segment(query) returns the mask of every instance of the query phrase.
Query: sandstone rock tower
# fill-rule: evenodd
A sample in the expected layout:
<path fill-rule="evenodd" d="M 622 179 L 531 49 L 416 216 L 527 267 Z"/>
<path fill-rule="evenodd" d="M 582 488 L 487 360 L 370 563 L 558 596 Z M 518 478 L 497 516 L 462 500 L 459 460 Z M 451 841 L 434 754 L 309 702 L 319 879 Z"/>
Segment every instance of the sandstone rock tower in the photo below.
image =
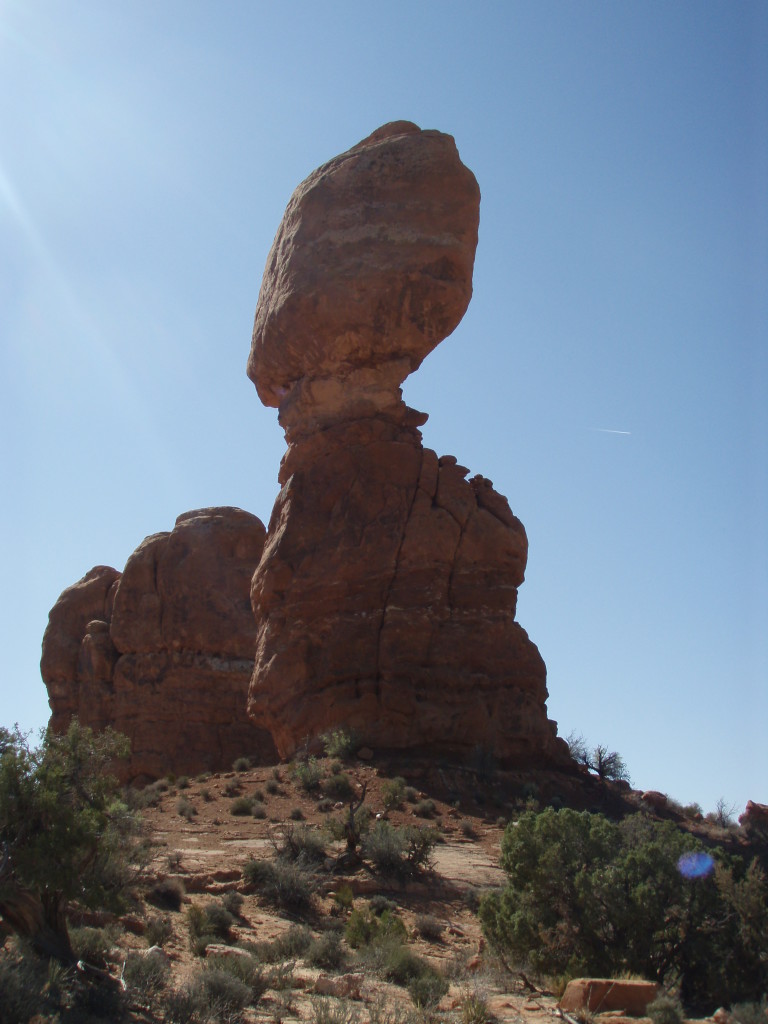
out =
<path fill-rule="evenodd" d="M 63 592 L 51 611 L 43 642 L 41 672 L 49 693 L 52 729 L 64 732 L 73 716 L 97 731 L 110 725 L 131 739 L 131 758 L 125 772 L 130 780 L 157 778 L 171 772 L 181 775 L 229 768 L 240 754 L 271 761 L 275 752 L 268 734 L 251 723 L 244 712 L 257 632 L 249 601 L 249 581 L 262 553 L 265 529 L 258 518 L 237 508 L 219 507 L 192 511 L 179 516 L 173 530 L 146 537 L 129 559 L 123 572 L 100 565 Z"/>
<path fill-rule="evenodd" d="M 289 444 L 278 476 L 282 487 L 273 510 L 262 557 L 252 580 L 251 599 L 257 623 L 256 658 L 247 707 L 253 722 L 269 730 L 282 757 L 331 725 L 353 727 L 376 748 L 464 754 L 480 744 L 506 763 L 564 761 L 563 745 L 546 714 L 546 669 L 537 649 L 515 618 L 517 589 L 523 581 L 528 548 L 524 528 L 489 481 L 422 447 L 419 427 L 428 417 L 404 405 L 399 385 L 459 323 L 471 298 L 480 195 L 474 175 L 461 163 L 452 137 L 405 122 L 388 124 L 311 174 L 294 192 L 270 251 L 258 301 L 248 371 L 264 404 L 276 407 Z"/>

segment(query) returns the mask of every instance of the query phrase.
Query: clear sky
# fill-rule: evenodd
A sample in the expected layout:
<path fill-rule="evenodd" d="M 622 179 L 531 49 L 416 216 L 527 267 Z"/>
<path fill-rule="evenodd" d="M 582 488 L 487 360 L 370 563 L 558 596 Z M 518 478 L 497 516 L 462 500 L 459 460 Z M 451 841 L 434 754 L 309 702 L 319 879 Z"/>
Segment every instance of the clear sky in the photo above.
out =
<path fill-rule="evenodd" d="M 390 120 L 406 119 L 453 134 L 483 193 L 474 298 L 463 323 L 405 384 L 405 400 L 430 414 L 424 443 L 492 479 L 527 528 L 531 552 L 517 615 L 549 665 L 550 713 L 565 736 L 573 730 L 622 752 L 636 784 L 712 809 L 720 796 L 742 810 L 747 798 L 768 802 L 768 7 L 764 1 L 519 2 L 247 0 L 0 0 L 0 403 L 3 484 L 0 724 L 39 729 L 49 714 L 38 661 L 48 611 L 62 590 L 98 563 L 120 567 L 145 535 L 171 528 L 178 513 L 208 505 L 238 505 L 268 520 L 284 443 L 274 410 L 262 408 L 244 369 L 265 257 L 291 191 L 311 170 Z"/>

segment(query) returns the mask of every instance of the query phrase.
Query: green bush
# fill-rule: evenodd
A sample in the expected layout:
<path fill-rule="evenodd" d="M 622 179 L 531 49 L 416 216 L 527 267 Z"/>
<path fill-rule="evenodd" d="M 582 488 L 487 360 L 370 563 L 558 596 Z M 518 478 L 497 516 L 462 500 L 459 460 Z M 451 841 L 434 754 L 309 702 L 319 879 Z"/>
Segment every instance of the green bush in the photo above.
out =
<path fill-rule="evenodd" d="M 116 759 L 128 756 L 128 740 L 109 729 L 97 735 L 74 719 L 63 736 L 48 732 L 38 748 L 32 748 L 23 734 L 0 728 L 0 847 L 9 858 L 0 891 L 0 917 L 44 954 L 69 961 L 73 955 L 67 929 L 66 911 L 74 900 L 90 908 L 122 910 L 128 889 L 134 880 L 136 865 L 146 858 L 135 815 L 120 798 L 120 786 L 110 770 Z"/>
<path fill-rule="evenodd" d="M 339 934 L 334 931 L 328 931 L 313 939 L 306 951 L 305 959 L 312 966 L 326 970 L 337 970 L 345 963 L 345 952 Z"/>
<path fill-rule="evenodd" d="M 356 1024 L 359 1019 L 359 1013 L 356 1007 L 347 1000 L 333 997 L 313 997 L 311 1001 L 311 1024 Z"/>
<path fill-rule="evenodd" d="M 386 781 L 382 784 L 381 793 L 384 807 L 386 811 L 390 811 L 399 808 L 402 804 L 405 798 L 405 780 L 399 776 Z"/>
<path fill-rule="evenodd" d="M 414 1003 L 418 1008 L 429 1010 L 437 1006 L 443 996 L 448 992 L 449 984 L 446 978 L 432 967 L 428 967 L 408 984 L 408 990 Z"/>
<path fill-rule="evenodd" d="M 337 728 L 320 735 L 326 757 L 345 759 L 351 757 L 360 746 L 360 741 L 354 730 L 346 730 L 342 728 Z"/>
<path fill-rule="evenodd" d="M 269 942 L 258 942 L 253 945 L 254 952 L 261 962 L 269 964 L 279 963 L 303 956 L 313 941 L 311 932 L 305 925 L 292 925 L 281 935 Z"/>
<path fill-rule="evenodd" d="M 252 803 L 251 798 L 244 796 L 239 796 L 232 800 L 230 807 L 230 813 L 234 816 L 244 816 L 252 814 Z"/>
<path fill-rule="evenodd" d="M 323 782 L 322 791 L 325 795 L 338 801 L 347 801 L 354 796 L 354 788 L 348 776 L 343 771 L 332 775 Z"/>
<path fill-rule="evenodd" d="M 415 920 L 415 927 L 420 937 L 427 941 L 434 942 L 439 941 L 443 931 L 443 925 L 436 917 L 430 914 L 419 914 Z"/>
<path fill-rule="evenodd" d="M 317 863 L 322 863 L 326 856 L 326 846 L 323 836 L 318 830 L 306 825 L 286 826 L 281 839 L 276 843 L 276 851 L 279 858 L 293 862 L 300 861 L 304 864 Z"/>
<path fill-rule="evenodd" d="M 364 838 L 362 844 L 362 854 L 365 859 L 370 861 L 374 870 L 383 876 L 405 879 L 430 866 L 432 850 L 438 839 L 438 834 L 434 829 L 409 827 L 403 828 L 396 828 L 386 821 L 378 821 L 375 826 Z"/>
<path fill-rule="evenodd" d="M 238 757 L 233 764 L 233 770 L 236 772 L 241 773 L 249 770 L 252 765 L 248 757 Z"/>
<path fill-rule="evenodd" d="M 151 998 L 167 986 L 170 975 L 170 965 L 166 955 L 161 952 L 152 952 L 144 954 L 131 954 L 127 957 L 123 970 L 123 978 L 129 992 L 134 991 L 146 998 Z"/>
<path fill-rule="evenodd" d="M 112 937 L 107 929 L 88 926 L 80 926 L 70 928 L 70 938 L 76 958 L 92 965 L 104 967 L 109 957 L 109 952 L 113 945 Z"/>
<path fill-rule="evenodd" d="M 173 930 L 171 922 L 169 918 L 158 915 L 154 915 L 148 919 L 145 933 L 145 937 L 149 946 L 158 946 L 162 947 L 173 935 Z"/>
<path fill-rule="evenodd" d="M 197 814 L 195 807 L 187 797 L 183 796 L 177 800 L 176 809 L 177 814 L 189 821 Z"/>
<path fill-rule="evenodd" d="M 658 822 L 638 813 L 616 825 L 600 815 L 548 808 L 539 814 L 528 812 L 506 830 L 502 842 L 502 865 L 509 877 L 505 890 L 483 898 L 479 914 L 485 935 L 498 952 L 543 974 L 611 976 L 626 970 L 660 981 L 678 979 L 683 1005 L 694 1011 L 710 1012 L 720 1005 L 759 996 L 768 984 L 768 885 L 758 863 L 729 862 L 721 851 L 713 851 L 717 866 L 705 877 L 685 878 L 678 866 L 681 856 L 703 851 L 701 843 L 669 822 Z"/>
<path fill-rule="evenodd" d="M 233 956 L 212 956 L 207 960 L 206 967 L 229 975 L 248 987 L 250 991 L 249 1000 L 249 1005 L 256 1006 L 261 997 L 269 986 L 269 976 L 264 973 L 256 959 L 252 956 L 237 955 Z"/>
<path fill-rule="evenodd" d="M 264 803 L 256 799 L 252 805 L 251 812 L 252 816 L 257 819 L 265 819 L 267 816 L 267 810 Z"/>
<path fill-rule="evenodd" d="M 682 1007 L 678 1000 L 673 998 L 669 995 L 661 994 L 647 1006 L 647 1015 L 654 1024 L 684 1024 L 685 1018 L 684 1012 Z"/>
<path fill-rule="evenodd" d="M 243 876 L 247 883 L 258 891 L 268 902 L 281 909 L 296 914 L 305 914 L 311 909 L 312 897 L 316 887 L 316 881 L 300 859 L 294 862 L 279 858 L 274 861 L 250 859 L 243 868 Z"/>
<path fill-rule="evenodd" d="M 348 918 L 345 929 L 345 939 L 352 948 L 357 949 L 367 946 L 393 942 L 399 945 L 407 939 L 407 933 L 404 923 L 392 910 L 385 910 L 380 916 L 375 914 L 370 908 L 353 910 Z"/>
<path fill-rule="evenodd" d="M 768 996 L 764 996 L 760 1001 L 739 1003 L 732 1006 L 730 1010 L 731 1016 L 735 1024 L 765 1024 L 768 1013 Z"/>
<path fill-rule="evenodd" d="M 252 1002 L 252 988 L 225 969 L 205 966 L 193 978 L 190 986 L 198 1016 L 203 1019 L 224 1023 L 230 1020 Z"/>
<path fill-rule="evenodd" d="M 429 799 L 419 800 L 414 809 L 414 813 L 423 818 L 429 818 L 433 817 L 436 811 L 436 806 L 433 800 Z"/>
<path fill-rule="evenodd" d="M 307 792 L 311 792 L 317 789 L 323 776 L 322 768 L 314 756 L 311 756 L 307 759 L 296 763 L 293 770 L 293 776 L 303 790 Z"/>

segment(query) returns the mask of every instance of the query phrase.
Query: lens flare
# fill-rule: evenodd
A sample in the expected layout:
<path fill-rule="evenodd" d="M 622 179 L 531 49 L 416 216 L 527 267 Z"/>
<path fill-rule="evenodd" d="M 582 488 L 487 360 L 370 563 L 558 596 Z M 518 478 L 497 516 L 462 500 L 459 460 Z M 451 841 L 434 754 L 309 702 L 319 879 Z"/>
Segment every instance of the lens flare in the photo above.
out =
<path fill-rule="evenodd" d="M 690 879 L 706 878 L 714 869 L 714 861 L 711 855 L 702 851 L 697 851 L 684 854 L 678 859 L 677 866 L 679 871 L 683 877 Z"/>

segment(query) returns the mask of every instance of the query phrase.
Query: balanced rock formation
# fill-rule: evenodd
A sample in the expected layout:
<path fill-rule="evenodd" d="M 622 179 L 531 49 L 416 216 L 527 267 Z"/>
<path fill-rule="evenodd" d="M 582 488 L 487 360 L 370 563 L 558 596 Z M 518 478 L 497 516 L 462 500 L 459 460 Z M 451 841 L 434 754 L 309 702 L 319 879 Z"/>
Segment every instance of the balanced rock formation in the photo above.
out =
<path fill-rule="evenodd" d="M 63 732 L 74 715 L 94 730 L 110 726 L 130 737 L 132 754 L 127 774 L 132 780 L 229 768 L 238 755 L 270 760 L 275 752 L 268 734 L 251 723 L 245 715 L 247 690 L 254 663 L 256 628 L 249 601 L 250 579 L 262 553 L 265 533 L 263 524 L 255 516 L 235 508 L 208 508 L 179 515 L 173 530 L 147 537 L 129 559 L 122 574 L 109 567 L 99 566 L 63 592 L 51 612 L 43 643 L 41 673 L 48 688 L 52 729 Z"/>
<path fill-rule="evenodd" d="M 515 618 L 517 591 L 524 578 L 528 544 L 523 526 L 490 481 L 423 447 L 419 427 L 427 418 L 404 404 L 399 385 L 458 324 L 470 301 L 481 197 L 473 174 L 461 163 L 452 137 L 405 122 L 390 123 L 314 172 L 294 192 L 269 255 L 258 302 L 248 371 L 264 404 L 276 407 L 289 444 L 278 475 L 282 488 L 272 513 L 263 555 L 252 581 L 251 597 L 257 624 L 256 659 L 247 708 L 254 722 L 270 731 L 280 754 L 285 757 L 332 725 L 354 728 L 372 747 L 466 754 L 480 745 L 505 763 L 568 762 L 567 750 L 546 714 L 546 669 L 539 652 Z"/>

